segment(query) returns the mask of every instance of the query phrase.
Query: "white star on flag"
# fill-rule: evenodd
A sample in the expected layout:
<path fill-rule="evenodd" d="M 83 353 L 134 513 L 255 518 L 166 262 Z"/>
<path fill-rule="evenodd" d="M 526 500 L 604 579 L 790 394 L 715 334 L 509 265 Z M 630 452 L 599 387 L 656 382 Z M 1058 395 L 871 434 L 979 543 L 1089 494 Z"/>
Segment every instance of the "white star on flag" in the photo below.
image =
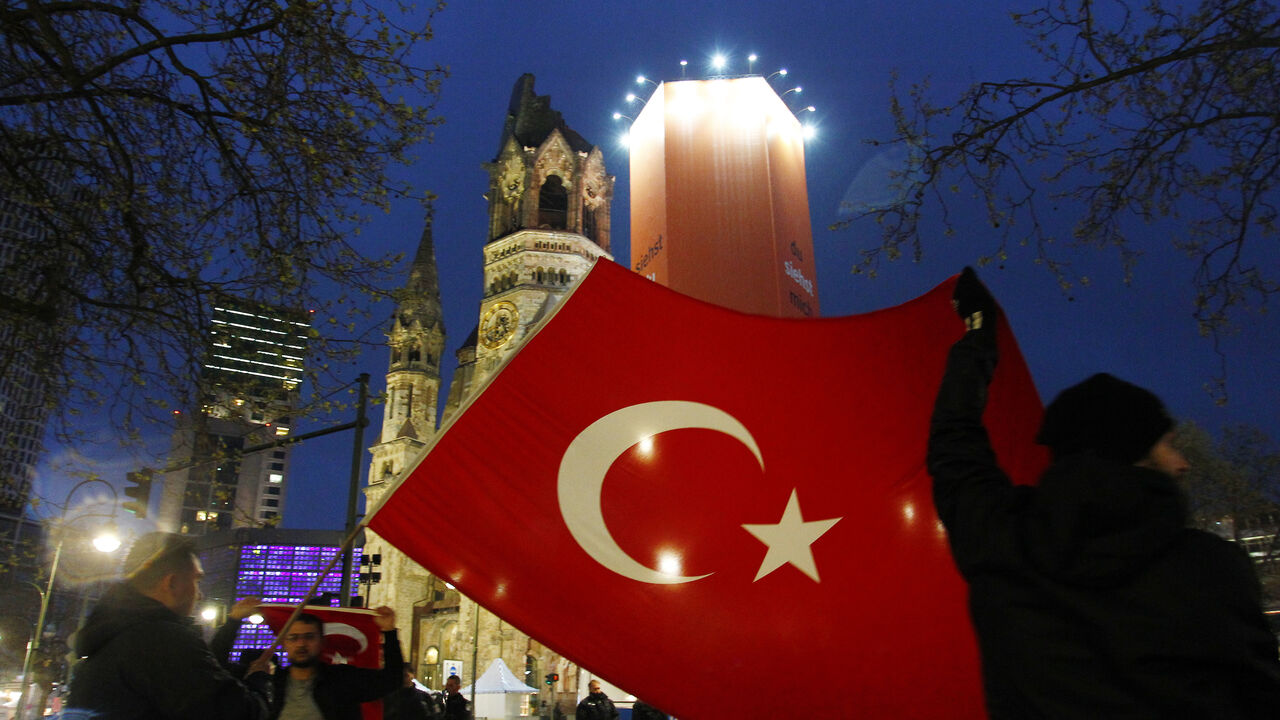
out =
<path fill-rule="evenodd" d="M 815 560 L 810 546 L 843 517 L 817 521 L 803 522 L 798 500 L 797 492 L 794 488 L 781 519 L 778 524 L 742 524 L 743 528 L 767 546 L 768 550 L 753 582 L 759 580 L 785 564 L 789 563 L 807 575 L 816 582 L 820 582 Z"/>
<path fill-rule="evenodd" d="M 339 653 L 334 652 L 332 659 L 331 664 L 336 665 L 344 665 L 348 664 L 348 658 Z"/>

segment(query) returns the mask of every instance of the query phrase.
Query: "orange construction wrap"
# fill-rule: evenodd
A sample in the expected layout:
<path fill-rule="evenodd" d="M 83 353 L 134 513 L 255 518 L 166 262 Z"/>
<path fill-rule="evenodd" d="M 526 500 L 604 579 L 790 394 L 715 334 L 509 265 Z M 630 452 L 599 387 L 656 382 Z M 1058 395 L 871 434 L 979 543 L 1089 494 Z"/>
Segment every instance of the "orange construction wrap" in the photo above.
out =
<path fill-rule="evenodd" d="M 798 120 L 762 77 L 672 82 L 659 85 L 631 128 L 631 267 L 635 272 L 686 295 L 744 312 L 781 317 L 817 317 L 819 310 L 805 174 L 802 129 Z"/>

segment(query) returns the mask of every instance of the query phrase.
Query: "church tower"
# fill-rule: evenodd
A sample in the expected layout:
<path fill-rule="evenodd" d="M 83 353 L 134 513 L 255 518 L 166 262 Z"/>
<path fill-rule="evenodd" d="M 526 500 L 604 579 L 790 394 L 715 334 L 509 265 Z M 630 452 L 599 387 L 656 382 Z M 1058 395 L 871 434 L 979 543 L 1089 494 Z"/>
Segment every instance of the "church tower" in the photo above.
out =
<path fill-rule="evenodd" d="M 602 152 L 566 125 L 547 97 L 534 94 L 534 76 L 526 74 L 515 83 L 496 157 L 484 166 L 489 175 L 487 233 L 483 249 L 483 293 L 476 325 L 460 348 L 443 416 L 448 420 L 490 378 L 585 274 L 597 258 L 609 259 L 610 215 L 614 178 L 606 173 Z M 437 690 L 449 674 L 458 671 L 466 685 L 498 657 L 531 685 L 540 686 L 544 673 L 559 673 L 562 679 L 546 694 L 568 714 L 575 703 L 576 675 L 568 661 L 486 611 L 440 578 L 433 576 L 367 529 L 364 556 L 381 555 L 381 581 L 368 589 L 369 604 L 393 606 L 404 636 L 406 654 L 420 680 Z M 445 342 L 429 223 L 411 277 L 402 295 L 389 337 L 391 363 L 387 378 L 387 400 L 380 442 L 371 449 L 373 456 L 366 495 L 371 506 L 415 462 L 434 436 L 439 354 Z M 448 512 L 447 498 L 443 497 L 440 512 Z M 413 347 L 421 348 L 415 361 L 410 353 Z"/>
<path fill-rule="evenodd" d="M 441 383 L 440 362 L 446 340 L 432 232 L 433 211 L 429 210 L 424 231 L 405 286 L 397 295 L 398 303 L 387 338 L 390 351 L 390 362 L 386 380 L 386 399 L 379 443 L 371 448 L 373 456 L 369 481 L 371 488 L 393 478 L 414 461 L 435 434 L 439 392 Z"/>
<path fill-rule="evenodd" d="M 451 385 L 446 415 L 455 410 L 527 339 L 529 331 L 550 312 L 599 257 L 609 259 L 610 213 L 615 177 L 606 174 L 602 151 L 566 125 L 560 113 L 551 108 L 549 97 L 534 94 L 534 76 L 525 73 L 514 87 L 496 159 L 484 165 L 489 175 L 489 210 L 487 243 L 484 247 L 484 292 L 476 334 L 458 351 L 459 365 Z"/>
<path fill-rule="evenodd" d="M 378 443 L 370 447 L 371 457 L 366 490 L 366 508 L 376 507 L 395 478 L 413 466 L 435 435 L 439 392 L 441 384 L 440 363 L 445 344 L 445 332 L 433 238 L 433 210 L 429 208 L 424 230 L 405 286 L 396 293 L 398 303 L 387 336 L 390 359 L 386 380 L 386 392 L 382 425 Z M 377 604 L 392 605 L 405 628 L 413 614 L 413 603 L 428 594 L 432 579 L 427 571 L 371 531 L 366 531 L 363 557 L 377 555 L 381 561 L 379 568 L 369 570 L 380 573 L 380 583 L 368 586 L 365 594 L 376 596 Z"/>

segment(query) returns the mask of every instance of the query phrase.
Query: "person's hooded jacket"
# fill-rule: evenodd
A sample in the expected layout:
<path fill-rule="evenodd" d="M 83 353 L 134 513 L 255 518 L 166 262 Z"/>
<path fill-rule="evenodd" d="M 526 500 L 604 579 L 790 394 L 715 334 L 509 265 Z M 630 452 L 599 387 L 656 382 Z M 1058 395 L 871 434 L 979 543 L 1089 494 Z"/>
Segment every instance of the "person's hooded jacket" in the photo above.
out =
<path fill-rule="evenodd" d="M 998 466 L 982 422 L 986 393 L 997 358 L 993 336 L 971 330 L 952 350 L 932 418 L 928 455 L 937 512 L 948 532 L 953 557 L 970 587 L 970 608 L 980 648 L 987 704 L 991 718 L 1237 718 L 1274 716 L 1280 708 L 1280 671 L 1276 640 L 1267 627 L 1260 608 L 1260 588 L 1249 558 L 1240 548 L 1209 533 L 1186 528 L 1184 502 L 1174 479 L 1157 471 L 1118 462 L 1086 450 L 1056 458 L 1036 487 L 1014 486 Z"/>
<path fill-rule="evenodd" d="M 616 720 L 620 715 L 611 699 L 603 692 L 589 693 L 578 705 L 576 715 L 577 720 Z"/>
<path fill-rule="evenodd" d="M 266 720 L 271 690 L 267 673 L 254 673 L 241 683 L 217 662 L 191 622 L 123 582 L 108 589 L 74 640 L 74 649 L 84 660 L 77 666 L 71 684 L 68 707 L 85 711 L 96 720 Z"/>

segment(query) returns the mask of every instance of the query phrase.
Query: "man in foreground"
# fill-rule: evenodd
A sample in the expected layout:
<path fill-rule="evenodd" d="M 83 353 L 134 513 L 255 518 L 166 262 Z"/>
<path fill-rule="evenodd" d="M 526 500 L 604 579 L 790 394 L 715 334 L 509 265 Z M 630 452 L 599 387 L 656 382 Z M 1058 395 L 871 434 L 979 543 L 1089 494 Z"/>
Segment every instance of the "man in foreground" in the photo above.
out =
<path fill-rule="evenodd" d="M 1158 399 L 1148 391 L 1108 375 L 1097 375 L 1061 393 L 1047 408 L 1038 441 L 1051 449 L 1052 463 L 1036 487 L 1014 485 L 998 466 L 981 419 L 997 358 L 995 301 L 968 267 L 957 282 L 954 303 L 968 330 L 951 350 L 931 423 L 927 457 L 936 509 L 947 530 L 954 560 L 970 586 L 970 610 L 980 647 L 988 711 L 991 718 L 1224 718 L 1267 717 L 1280 708 L 1280 668 L 1275 637 L 1269 632 L 1260 609 L 1260 589 L 1249 558 L 1241 549 L 1209 533 L 1185 528 L 1186 510 L 1175 477 L 1187 470 L 1187 462 L 1170 443 L 1173 422 Z"/>
<path fill-rule="evenodd" d="M 226 671 L 211 653 L 188 618 L 200 596 L 199 581 L 203 572 L 192 541 L 176 534 L 156 532 L 144 535 L 135 543 L 124 563 L 125 579 L 107 591 L 75 638 L 75 650 L 86 658 L 76 669 L 64 718 L 92 717 L 101 720 L 148 718 L 179 720 L 261 720 L 267 717 L 271 693 L 269 661 L 259 660 L 250 665 L 243 684 Z"/>

